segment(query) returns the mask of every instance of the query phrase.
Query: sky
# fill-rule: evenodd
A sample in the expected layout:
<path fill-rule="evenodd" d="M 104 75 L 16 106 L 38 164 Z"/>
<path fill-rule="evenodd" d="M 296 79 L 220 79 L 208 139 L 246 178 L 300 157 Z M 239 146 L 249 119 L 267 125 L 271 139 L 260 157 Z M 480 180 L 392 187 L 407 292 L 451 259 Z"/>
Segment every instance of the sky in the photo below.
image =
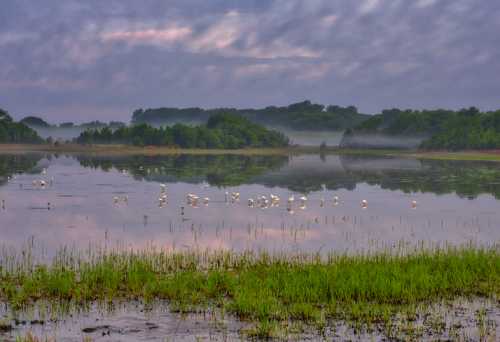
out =
<path fill-rule="evenodd" d="M 0 106 L 17 118 L 35 114 L 52 122 L 102 120 L 128 121 L 136 108 L 175 107 L 264 107 L 270 105 L 285 105 L 307 99 L 321 104 L 354 105 L 363 113 L 376 113 L 385 108 L 460 108 L 474 105 L 483 110 L 500 109 L 500 1 L 493 0 L 163 0 L 2 0 L 0 6 Z"/>

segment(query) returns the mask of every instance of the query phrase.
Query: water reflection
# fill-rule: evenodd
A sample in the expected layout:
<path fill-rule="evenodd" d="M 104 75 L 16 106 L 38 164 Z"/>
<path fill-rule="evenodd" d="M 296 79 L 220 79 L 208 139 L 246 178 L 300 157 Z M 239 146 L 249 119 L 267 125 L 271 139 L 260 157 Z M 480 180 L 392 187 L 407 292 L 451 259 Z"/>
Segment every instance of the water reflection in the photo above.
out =
<path fill-rule="evenodd" d="M 135 179 L 162 182 L 178 182 L 199 183 L 206 182 L 212 186 L 236 186 L 244 184 L 260 184 L 270 187 L 283 187 L 295 192 L 308 193 L 324 189 L 333 190 L 343 189 L 354 190 L 357 184 L 364 183 L 379 186 L 383 189 L 400 190 L 406 193 L 417 192 L 428 192 L 436 194 L 456 193 L 460 197 L 474 198 L 481 194 L 490 194 L 500 200 L 500 165 L 492 162 L 420 160 L 408 158 L 401 158 L 334 155 L 325 156 L 309 155 L 295 157 L 277 156 L 249 156 L 227 155 L 214 156 L 182 155 L 177 156 L 147 157 L 143 156 L 127 157 L 99 157 L 77 156 L 80 165 L 105 171 L 120 170 L 130 173 Z"/>
<path fill-rule="evenodd" d="M 279 156 L 203 156 L 123 157 L 24 155 L 0 155 L 0 177 L 5 180 L 0 187 L 0 199 L 6 202 L 5 208 L 0 210 L 0 232 L 3 244 L 18 246 L 33 236 L 50 250 L 63 244 L 85 247 L 92 243 L 110 246 L 119 243 L 126 247 L 143 247 L 152 244 L 171 249 L 200 248 L 250 249 L 351 252 L 396 247 L 406 244 L 431 243 L 464 243 L 469 241 L 484 244 L 500 241 L 499 189 L 500 167 L 495 163 L 426 161 L 411 159 L 310 155 L 289 157 Z M 33 181 L 46 181 L 46 186 L 42 187 Z"/>
<path fill-rule="evenodd" d="M 0 186 L 5 184 L 13 178 L 18 174 L 29 173 L 37 173 L 42 171 L 37 164 L 42 158 L 42 156 L 37 154 L 21 154 L 17 155 L 13 154 L 11 155 L 0 155 Z"/>
<path fill-rule="evenodd" d="M 162 182 L 182 182 L 195 183 L 206 182 L 214 186 L 235 186 L 250 182 L 253 177 L 270 171 L 279 169 L 288 163 L 288 156 L 254 156 L 232 155 L 186 155 L 153 157 L 149 156 L 139 156 L 91 157 L 83 155 L 75 157 L 83 167 L 98 168 L 104 171 L 119 170 L 130 173 L 135 179 Z"/>

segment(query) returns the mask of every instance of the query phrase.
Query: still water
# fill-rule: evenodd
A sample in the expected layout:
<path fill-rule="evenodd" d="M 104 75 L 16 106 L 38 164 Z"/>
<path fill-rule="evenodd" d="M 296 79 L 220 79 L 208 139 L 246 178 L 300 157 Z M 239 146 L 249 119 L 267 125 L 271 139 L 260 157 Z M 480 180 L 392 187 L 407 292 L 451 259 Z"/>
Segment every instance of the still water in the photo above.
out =
<path fill-rule="evenodd" d="M 327 155 L 279 156 L 200 156 L 188 155 L 155 157 L 139 156 L 111 156 L 30 154 L 0 155 L 0 229 L 1 245 L 9 247 L 21 247 L 33 238 L 48 255 L 62 245 L 83 248 L 93 245 L 115 247 L 145 248 L 152 245 L 175 250 L 198 249 L 265 250 L 271 252 L 342 252 L 355 253 L 406 246 L 476 243 L 483 246 L 500 242 L 500 163 L 474 162 L 426 161 L 413 159 Z M 197 203 L 188 203 L 187 194 L 199 196 Z M 281 199 L 271 205 L 271 194 Z M 233 193 L 239 193 L 239 200 L 231 198 Z M 254 206 L 248 206 L 248 199 L 254 199 Z M 159 201 L 163 193 L 166 201 Z M 258 200 L 264 195 L 268 201 Z M 295 201 L 287 203 L 292 195 Z"/>

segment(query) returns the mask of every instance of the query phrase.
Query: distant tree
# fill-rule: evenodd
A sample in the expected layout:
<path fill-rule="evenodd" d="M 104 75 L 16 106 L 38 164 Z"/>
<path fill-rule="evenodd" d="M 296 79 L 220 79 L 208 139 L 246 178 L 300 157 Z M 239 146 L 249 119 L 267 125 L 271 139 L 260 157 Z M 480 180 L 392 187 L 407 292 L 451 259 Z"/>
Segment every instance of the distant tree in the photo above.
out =
<path fill-rule="evenodd" d="M 129 127 L 123 126 L 114 130 L 109 127 L 93 129 L 88 129 L 81 133 L 75 141 L 82 144 L 100 143 L 104 144 L 113 143 L 122 143 L 140 146 L 148 145 L 165 146 L 178 146 L 184 148 L 228 148 L 232 149 L 246 147 L 275 147 L 288 146 L 289 140 L 283 134 L 266 128 L 240 116 L 228 113 L 220 113 L 209 118 L 206 125 L 192 126 L 181 124 L 176 124 L 171 127 L 164 127 L 156 128 L 144 123 L 137 124 Z"/>
<path fill-rule="evenodd" d="M 172 125 L 176 123 L 185 123 L 200 124 L 207 121 L 211 116 L 223 113 L 240 116 L 258 124 L 277 126 L 290 128 L 298 130 L 341 130 L 352 127 L 369 118 L 369 115 L 358 113 L 357 108 L 353 106 L 346 107 L 336 106 L 330 106 L 326 107 L 307 100 L 280 107 L 274 106 L 270 106 L 260 109 L 250 109 L 220 108 L 216 109 L 186 108 L 174 108 L 138 109 L 133 112 L 132 119 L 132 123 L 136 124 L 141 123 L 148 123 L 154 125 Z"/>
<path fill-rule="evenodd" d="M 6 121 L 11 122 L 13 121 L 11 116 L 9 115 L 7 111 L 0 108 L 0 121 Z"/>
<path fill-rule="evenodd" d="M 36 127 L 40 127 L 47 128 L 51 126 L 51 125 L 44 120 L 38 117 L 33 116 L 30 116 L 23 118 L 20 122 L 28 126 Z"/>
<path fill-rule="evenodd" d="M 9 115 L 7 111 L 0 109 L 0 143 L 39 143 L 43 142 L 43 139 L 39 137 L 37 133 L 32 129 L 22 123 L 16 122 L 13 121 L 11 116 Z"/>

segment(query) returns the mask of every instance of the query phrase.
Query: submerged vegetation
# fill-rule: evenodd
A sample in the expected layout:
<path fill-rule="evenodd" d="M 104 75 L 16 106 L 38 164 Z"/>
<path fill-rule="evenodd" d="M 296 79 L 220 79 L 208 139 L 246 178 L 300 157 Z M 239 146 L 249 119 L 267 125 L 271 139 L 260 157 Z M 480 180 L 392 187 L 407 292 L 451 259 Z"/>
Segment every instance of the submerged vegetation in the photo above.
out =
<path fill-rule="evenodd" d="M 139 299 L 148 302 L 167 299 L 172 309 L 183 312 L 211 310 L 221 310 L 242 319 L 257 322 L 256 334 L 266 336 L 273 333 L 274 328 L 295 321 L 302 321 L 321 330 L 332 320 L 345 320 L 358 327 L 387 329 L 389 335 L 392 320 L 399 314 L 415 320 L 418 306 L 429 305 L 437 301 L 467 297 L 492 297 L 500 295 L 500 253 L 498 246 L 482 249 L 470 247 L 414 251 L 409 254 L 402 250 L 370 255 L 278 255 L 224 252 L 169 252 L 152 249 L 145 251 L 109 251 L 90 249 L 83 253 L 64 248 L 49 265 L 35 263 L 29 250 L 17 255 L 3 253 L 0 259 L 0 299 L 4 301 L 15 311 L 34 304 L 41 299 L 85 307 L 86 303 Z"/>
<path fill-rule="evenodd" d="M 81 144 L 99 143 L 104 144 L 116 143 L 129 144 L 140 146 L 148 145 L 161 146 L 175 146 L 183 148 L 233 149 L 249 147 L 284 147 L 288 145 L 288 138 L 281 133 L 266 128 L 240 116 L 224 113 L 211 116 L 205 125 L 195 126 L 176 124 L 171 127 L 165 127 L 155 128 L 146 124 L 140 124 L 129 127 L 123 127 L 113 131 L 106 127 L 99 130 L 88 130 L 80 134 L 76 141 Z"/>

